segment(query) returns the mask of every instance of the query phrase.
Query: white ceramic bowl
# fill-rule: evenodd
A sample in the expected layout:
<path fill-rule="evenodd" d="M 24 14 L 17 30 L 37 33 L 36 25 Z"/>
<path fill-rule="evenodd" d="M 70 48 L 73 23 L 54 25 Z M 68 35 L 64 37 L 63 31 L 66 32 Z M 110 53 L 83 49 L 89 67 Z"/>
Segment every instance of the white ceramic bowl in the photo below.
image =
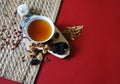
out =
<path fill-rule="evenodd" d="M 55 30 L 54 23 L 53 25 L 52 19 L 51 21 L 48 17 L 44 16 L 34 15 L 34 17 L 33 15 L 27 23 L 25 29 L 26 27 L 26 34 L 28 38 L 32 41 L 39 43 L 43 43 L 46 42 L 52 38 L 54 34 Z M 52 32 L 49 38 L 43 41 L 36 41 L 31 38 L 28 33 L 28 28 L 30 24 L 34 21 L 36 20 L 43 20 L 49 23 L 52 29 Z"/>

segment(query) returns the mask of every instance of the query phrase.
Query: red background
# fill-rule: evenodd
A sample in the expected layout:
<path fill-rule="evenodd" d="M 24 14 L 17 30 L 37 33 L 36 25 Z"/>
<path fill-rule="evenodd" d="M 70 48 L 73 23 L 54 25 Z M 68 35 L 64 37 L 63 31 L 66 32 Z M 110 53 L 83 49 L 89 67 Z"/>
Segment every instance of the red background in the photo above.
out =
<path fill-rule="evenodd" d="M 46 56 L 52 61 L 50 62 L 46 62 L 44 61 L 37 78 L 36 83 L 37 84 L 120 84 L 120 0 L 63 0 L 59 14 L 56 22 L 55 25 L 61 29 L 67 26 L 79 25 L 81 24 L 85 26 L 82 32 L 82 34 L 77 40 L 69 42 L 72 46 L 72 49 L 71 54 L 68 58 L 64 59 L 60 59 L 51 55 Z M 0 78 L 0 83 L 2 83 L 7 84 L 5 83 L 14 84 L 19 84 L 2 78 Z"/>

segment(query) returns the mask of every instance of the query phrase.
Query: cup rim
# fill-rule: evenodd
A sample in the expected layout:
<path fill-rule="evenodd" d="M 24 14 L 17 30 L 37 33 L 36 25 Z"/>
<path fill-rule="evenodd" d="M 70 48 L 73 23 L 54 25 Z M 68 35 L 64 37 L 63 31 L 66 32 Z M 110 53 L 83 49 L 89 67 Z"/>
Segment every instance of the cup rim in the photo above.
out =
<path fill-rule="evenodd" d="M 53 24 L 52 20 L 45 16 L 39 15 L 33 15 L 27 23 L 26 26 L 26 34 L 29 39 L 34 42 L 39 43 L 43 43 L 48 41 L 53 37 L 55 30 L 54 24 Z M 38 41 L 34 40 L 29 36 L 28 32 L 28 28 L 30 24 L 34 21 L 36 20 L 43 20 L 47 21 L 50 25 L 52 29 L 52 32 L 50 36 L 48 36 L 50 37 L 45 40 L 43 41 Z"/>

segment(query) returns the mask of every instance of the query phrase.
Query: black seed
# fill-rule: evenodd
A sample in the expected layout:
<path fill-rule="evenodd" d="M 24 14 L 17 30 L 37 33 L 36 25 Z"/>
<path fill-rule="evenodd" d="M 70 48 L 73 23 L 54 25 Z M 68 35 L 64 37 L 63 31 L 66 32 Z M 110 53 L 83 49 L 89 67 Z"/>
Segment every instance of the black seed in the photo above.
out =
<path fill-rule="evenodd" d="M 45 60 L 46 62 L 50 62 L 51 61 L 47 56 Z"/>
<path fill-rule="evenodd" d="M 18 33 L 22 33 L 22 31 L 18 31 Z"/>
<path fill-rule="evenodd" d="M 54 36 L 57 40 L 59 37 L 59 33 L 57 31 Z"/>
<path fill-rule="evenodd" d="M 14 14 L 15 16 L 17 13 L 17 11 L 15 11 Z"/>

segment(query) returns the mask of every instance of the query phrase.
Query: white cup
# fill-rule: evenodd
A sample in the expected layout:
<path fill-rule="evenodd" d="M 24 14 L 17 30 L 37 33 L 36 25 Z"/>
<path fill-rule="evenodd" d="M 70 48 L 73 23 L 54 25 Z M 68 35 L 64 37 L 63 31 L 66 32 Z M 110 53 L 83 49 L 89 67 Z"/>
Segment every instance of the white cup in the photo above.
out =
<path fill-rule="evenodd" d="M 55 30 L 54 23 L 53 25 L 52 19 L 51 21 L 48 17 L 44 16 L 34 15 L 34 17 L 33 15 L 27 23 L 26 26 L 26 34 L 29 39 L 34 42 L 38 43 L 42 43 L 46 42 L 52 38 L 54 34 Z M 48 22 L 51 27 L 52 31 L 50 36 L 48 36 L 50 37 L 45 40 L 43 41 L 38 41 L 34 40 L 29 36 L 28 29 L 29 25 L 34 21 L 36 20 L 43 20 L 47 22 Z"/>

